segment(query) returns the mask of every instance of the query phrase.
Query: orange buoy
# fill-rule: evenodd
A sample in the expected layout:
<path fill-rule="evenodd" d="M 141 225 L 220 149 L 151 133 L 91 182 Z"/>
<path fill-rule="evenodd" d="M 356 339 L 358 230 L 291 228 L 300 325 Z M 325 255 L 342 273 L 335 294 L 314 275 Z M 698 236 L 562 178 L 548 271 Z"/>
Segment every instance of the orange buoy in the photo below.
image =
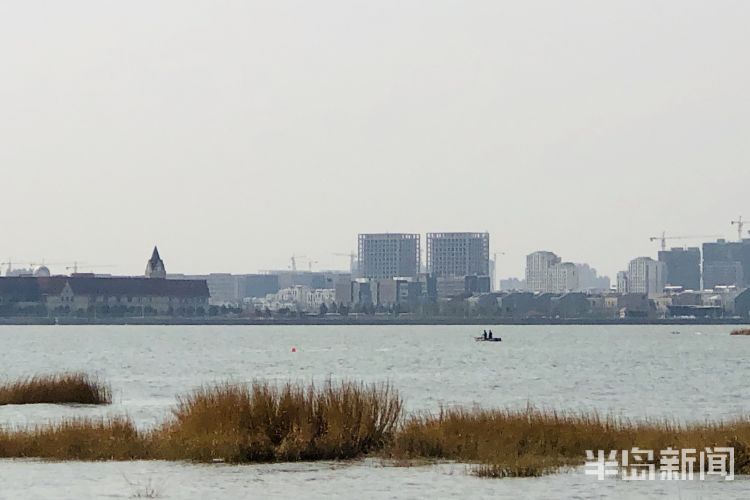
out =
<path fill-rule="evenodd" d="M 291 351 L 294 352 L 296 352 L 297 351 L 296 347 L 292 347 Z"/>

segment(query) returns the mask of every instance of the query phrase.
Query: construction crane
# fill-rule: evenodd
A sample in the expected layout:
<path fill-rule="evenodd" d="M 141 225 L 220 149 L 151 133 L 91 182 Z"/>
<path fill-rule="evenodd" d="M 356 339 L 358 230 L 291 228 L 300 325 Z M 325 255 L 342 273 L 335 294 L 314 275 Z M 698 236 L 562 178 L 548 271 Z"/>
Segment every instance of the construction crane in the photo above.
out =
<path fill-rule="evenodd" d="M 54 262 L 45 262 L 43 259 L 41 262 L 37 261 L 15 261 L 9 258 L 7 262 L 0 262 L 0 266 L 7 266 L 6 275 L 13 270 L 13 264 L 18 264 L 30 266 L 32 272 L 36 268 L 41 266 L 54 265 L 61 265 L 66 263 Z"/>
<path fill-rule="evenodd" d="M 743 228 L 745 224 L 747 221 L 743 220 L 742 216 L 740 215 L 737 220 L 733 220 L 731 221 L 731 225 L 737 225 L 738 233 L 738 241 L 742 241 Z"/>
<path fill-rule="evenodd" d="M 654 236 L 649 238 L 649 241 L 660 241 L 661 250 L 666 250 L 666 241 L 676 239 L 690 239 L 709 238 L 713 238 L 721 236 L 719 235 L 701 235 L 679 236 L 667 236 L 664 230 L 660 236 Z"/>
<path fill-rule="evenodd" d="M 294 255 L 294 253 L 291 257 L 291 268 L 293 272 L 296 272 L 297 270 L 296 259 L 304 258 L 307 256 L 301 255 Z"/>
<path fill-rule="evenodd" d="M 311 272 L 312 272 L 312 268 L 313 264 L 318 264 L 318 261 L 310 259 L 308 261 L 308 271 Z"/>
<path fill-rule="evenodd" d="M 353 251 L 349 253 L 334 253 L 332 254 L 336 256 L 349 257 L 350 261 L 350 272 L 354 273 L 355 267 L 355 263 L 357 258 L 357 254 Z"/>
<path fill-rule="evenodd" d="M 89 264 L 81 262 L 75 261 L 71 263 L 73 264 L 65 267 L 66 270 L 72 270 L 73 274 L 77 274 L 80 267 L 83 267 L 89 269 L 107 267 L 117 267 L 110 264 Z"/>

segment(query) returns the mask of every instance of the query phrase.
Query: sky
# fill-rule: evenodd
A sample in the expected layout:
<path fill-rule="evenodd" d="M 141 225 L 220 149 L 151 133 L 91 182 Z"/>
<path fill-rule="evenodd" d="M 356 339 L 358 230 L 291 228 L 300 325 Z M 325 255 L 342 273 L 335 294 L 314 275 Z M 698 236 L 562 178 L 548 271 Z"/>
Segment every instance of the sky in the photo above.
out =
<path fill-rule="evenodd" d="M 522 276 L 528 252 L 552 250 L 567 261 L 586 262 L 611 277 L 637 255 L 655 256 L 659 245 L 648 238 L 657 234 L 738 237 L 730 222 L 742 213 L 750 220 L 748 194 L 750 155 L 750 1 L 673 0 L 434 0 L 112 1 L 0 1 L 0 261 L 45 262 L 57 273 L 74 260 L 101 272 L 140 274 L 156 243 L 170 273 L 245 272 L 289 267 L 293 253 L 302 268 L 347 268 L 354 249 L 358 232 L 490 231 L 492 252 L 498 252 L 497 276 Z M 701 243 L 701 239 L 673 241 L 678 245 Z"/>

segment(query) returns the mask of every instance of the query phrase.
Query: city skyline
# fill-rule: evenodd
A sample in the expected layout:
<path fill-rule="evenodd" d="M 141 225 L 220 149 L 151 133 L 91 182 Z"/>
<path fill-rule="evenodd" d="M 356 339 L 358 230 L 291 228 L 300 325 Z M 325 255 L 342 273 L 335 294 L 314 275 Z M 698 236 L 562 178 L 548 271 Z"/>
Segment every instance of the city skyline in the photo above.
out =
<path fill-rule="evenodd" d="M 750 162 L 748 131 L 750 73 L 744 48 L 750 45 L 750 3 L 708 3 L 688 0 L 609 2 L 430 2 L 429 16 L 419 4 L 325 1 L 323 6 L 288 1 L 203 3 L 168 0 L 150 6 L 73 1 L 38 8 L 26 2 L 5 2 L 0 9 L 0 57 L 5 65 L 0 85 L 0 166 L 2 177 L 0 258 L 117 265 L 106 272 L 139 273 L 143 249 L 159 244 L 176 272 L 242 271 L 286 267 L 291 254 L 315 256 L 319 267 L 347 268 L 349 252 L 355 251 L 357 232 L 486 231 L 492 235 L 491 253 L 502 252 L 496 276 L 522 276 L 525 254 L 547 248 L 578 262 L 588 262 L 610 278 L 636 255 L 656 255 L 657 245 L 647 239 L 665 230 L 674 235 L 713 234 L 735 237 L 729 221 L 749 212 L 744 183 L 736 181 Z"/>
<path fill-rule="evenodd" d="M 295 259 L 298 272 L 349 271 L 349 265 L 356 262 L 357 251 L 344 254 L 332 252 L 325 255 L 333 255 L 339 260 L 346 256 L 346 265 L 332 266 L 321 266 L 317 256 L 293 254 L 287 257 L 287 263 L 263 268 L 243 267 L 239 269 L 211 268 L 200 267 L 185 269 L 170 269 L 170 274 L 243 274 L 266 273 L 292 270 L 291 259 Z M 141 275 L 142 271 L 137 269 L 118 272 L 125 265 L 111 264 L 91 265 L 89 261 L 62 261 L 47 259 L 27 261 L 6 258 L 0 260 L 0 275 L 4 275 L 11 266 L 16 270 L 45 266 L 54 274 L 63 275 L 75 272 L 135 276 Z M 568 263 L 590 266 L 600 276 L 611 280 L 613 288 L 616 288 L 617 275 L 627 268 L 632 259 L 647 257 L 659 261 L 662 254 L 668 254 L 672 249 L 685 250 L 697 247 L 701 252 L 701 264 L 703 243 L 732 242 L 737 241 L 737 233 L 734 238 L 719 238 L 701 241 L 691 238 L 689 243 L 682 245 L 668 244 L 665 251 L 658 247 L 652 254 L 633 255 L 625 262 L 621 264 L 618 270 L 610 274 L 602 270 L 594 263 L 573 257 Z M 503 262 L 508 257 L 504 253 L 489 251 L 490 263 L 495 256 L 500 265 L 495 276 L 495 288 L 500 280 L 513 278 L 528 279 L 529 257 L 535 254 L 548 253 L 560 261 L 555 251 L 537 249 L 528 252 L 523 257 L 518 274 L 502 274 Z M 422 236 L 441 235 L 471 236 L 486 235 L 489 242 L 489 233 L 475 233 L 463 231 L 454 232 L 426 233 L 358 233 L 358 236 L 400 235 L 415 236 L 419 240 Z M 423 247 L 419 249 L 418 261 L 420 272 L 429 272 L 427 261 L 428 249 Z M 222 257 L 216 256 L 213 261 L 220 261 Z M 157 252 L 158 243 L 153 250 Z M 655 236 L 648 239 L 654 240 Z"/>

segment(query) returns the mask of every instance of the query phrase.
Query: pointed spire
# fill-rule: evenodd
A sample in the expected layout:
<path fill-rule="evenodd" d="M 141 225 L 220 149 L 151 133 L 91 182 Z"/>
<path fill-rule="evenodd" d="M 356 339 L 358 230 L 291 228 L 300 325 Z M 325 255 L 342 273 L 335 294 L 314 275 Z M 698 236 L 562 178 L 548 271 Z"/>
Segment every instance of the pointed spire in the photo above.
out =
<path fill-rule="evenodd" d="M 159 254 L 157 246 L 155 246 L 153 250 L 152 255 L 148 262 L 146 267 L 145 276 L 151 278 L 166 278 L 166 272 L 164 263 Z"/>
<path fill-rule="evenodd" d="M 158 248 L 155 244 L 150 261 L 153 263 L 161 261 L 161 259 L 159 253 Z"/>

